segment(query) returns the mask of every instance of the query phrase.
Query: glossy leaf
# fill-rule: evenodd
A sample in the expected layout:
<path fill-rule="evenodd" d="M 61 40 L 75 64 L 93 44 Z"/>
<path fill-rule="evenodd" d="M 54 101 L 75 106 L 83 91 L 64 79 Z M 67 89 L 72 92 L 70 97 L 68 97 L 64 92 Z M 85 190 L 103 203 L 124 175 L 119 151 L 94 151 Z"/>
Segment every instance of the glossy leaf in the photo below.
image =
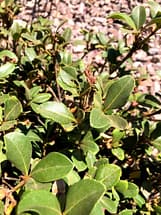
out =
<path fill-rule="evenodd" d="M 6 147 L 6 151 L 7 159 L 11 161 L 15 166 L 18 169 L 24 174 L 27 175 L 29 170 L 30 163 L 32 152 L 32 148 L 31 144 L 28 140 L 28 139 L 23 133 L 17 132 L 13 132 L 6 134 L 4 137 L 4 139 Z"/>
<path fill-rule="evenodd" d="M 150 10 L 152 18 L 154 18 L 161 15 L 161 5 L 158 3 L 154 1 L 148 1 L 149 7 L 150 5 Z"/>
<path fill-rule="evenodd" d="M 107 92 L 107 94 L 105 98 L 104 107 L 104 111 L 108 111 L 107 110 L 119 108 L 126 104 L 127 101 L 134 87 L 134 80 L 132 76 L 128 75 L 126 75 L 117 80 L 113 83 L 112 83 Z"/>
<path fill-rule="evenodd" d="M 17 212 L 18 215 L 19 215 L 25 212 L 32 212 L 41 215 L 46 215 L 44 214 L 51 215 L 61 215 L 61 212 L 59 203 L 56 197 L 56 196 L 45 190 L 35 190 L 23 194 L 23 195 L 18 205 Z"/>
<path fill-rule="evenodd" d="M 38 103 L 42 103 L 46 102 L 51 98 L 51 94 L 49 93 L 40 93 L 36 95 L 32 100 L 32 102 Z"/>
<path fill-rule="evenodd" d="M 51 152 L 45 157 L 41 160 L 39 162 L 33 169 L 31 173 L 31 175 L 36 181 L 43 182 L 48 182 L 63 178 L 64 177 L 73 169 L 73 165 L 71 161 L 64 155 L 60 153 L 56 152 Z"/>
<path fill-rule="evenodd" d="M 122 21 L 126 24 L 132 29 L 135 30 L 137 30 L 135 24 L 133 20 L 129 15 L 125 13 L 115 12 L 116 13 L 112 13 L 108 18 L 110 18 L 117 19 Z"/>
<path fill-rule="evenodd" d="M 116 185 L 115 187 L 117 191 L 121 193 L 125 192 L 128 188 L 128 181 L 126 180 L 120 180 Z"/>
<path fill-rule="evenodd" d="M 117 115 L 106 115 L 106 117 L 109 121 L 110 123 L 110 127 L 119 128 L 117 129 L 123 130 L 127 128 L 128 126 L 128 122 L 123 118 Z"/>
<path fill-rule="evenodd" d="M 124 151 L 122 148 L 113 148 L 112 150 L 112 154 L 116 156 L 119 160 L 124 160 L 125 156 Z"/>
<path fill-rule="evenodd" d="M 71 186 L 68 191 L 66 201 L 66 205 L 65 210 L 63 214 L 66 215 L 75 215 L 90 214 L 90 213 L 95 205 L 105 192 L 105 187 L 100 183 L 94 180 L 86 179 L 78 182 Z"/>
<path fill-rule="evenodd" d="M 138 30 L 142 27 L 146 20 L 146 12 L 144 7 L 142 6 L 136 6 L 132 11 L 131 16 L 135 23 L 137 30 Z"/>
<path fill-rule="evenodd" d="M 156 24 L 159 29 L 161 26 L 161 17 L 157 17 L 153 19 L 147 24 L 149 25 Z"/>
<path fill-rule="evenodd" d="M 125 209 L 118 214 L 120 215 L 133 215 L 135 212 L 135 210 L 131 209 Z"/>
<path fill-rule="evenodd" d="M 69 42 L 71 38 L 72 34 L 72 32 L 71 28 L 66 28 L 63 33 L 62 35 L 65 41 L 65 42 Z"/>
<path fill-rule="evenodd" d="M 117 184 L 120 179 L 122 173 L 121 172 L 121 168 L 118 166 L 114 164 L 105 164 L 107 165 L 102 165 L 97 169 L 95 179 L 105 184 L 107 189 L 109 189 L 113 187 L 113 186 Z"/>
<path fill-rule="evenodd" d="M 145 203 L 145 199 L 139 194 L 135 196 L 134 199 L 134 200 L 139 207 L 142 208 L 142 207 Z"/>
<path fill-rule="evenodd" d="M 110 122 L 108 118 L 106 118 L 106 114 L 105 116 L 104 112 L 97 108 L 93 108 L 90 114 L 90 123 L 91 127 L 96 128 L 102 128 L 106 127 L 109 128 L 110 126 Z"/>
<path fill-rule="evenodd" d="M 1 66 L 0 69 L 0 79 L 2 79 L 6 78 L 11 74 L 13 73 L 16 67 L 15 64 L 7 62 L 7 63 Z"/>
<path fill-rule="evenodd" d="M 152 145 L 157 149 L 160 151 L 161 151 L 161 136 L 151 141 Z"/>
<path fill-rule="evenodd" d="M 39 111 L 40 115 L 41 115 L 45 118 L 51 119 L 52 120 L 61 124 L 68 124 L 76 121 L 73 115 L 67 107 L 62 103 L 60 102 L 50 101 L 39 105 Z"/>
<path fill-rule="evenodd" d="M 4 208 L 4 203 L 1 199 L 0 201 L 0 214 L 4 214 L 4 210 L 5 206 Z"/>
<path fill-rule="evenodd" d="M 34 48 L 27 48 L 29 47 L 25 48 L 25 53 L 31 62 L 32 61 L 37 57 L 35 56 L 37 56 L 35 51 Z"/>
<path fill-rule="evenodd" d="M 106 130 L 111 127 L 112 127 L 123 130 L 127 128 L 128 126 L 128 122 L 123 118 L 117 115 L 109 115 L 103 114 L 105 113 L 101 110 L 97 108 L 93 108 L 90 114 L 90 123 L 91 127 L 99 129 L 104 128 L 106 128 Z"/>
<path fill-rule="evenodd" d="M 16 125 L 17 125 L 17 120 L 12 120 L 10 121 L 6 121 L 2 122 L 2 124 L 0 126 L 0 131 L 6 131 L 12 128 Z"/>
<path fill-rule="evenodd" d="M 122 195 L 123 194 L 125 198 L 133 198 L 138 195 L 139 189 L 137 186 L 138 185 L 133 184 L 135 183 L 128 182 L 128 189 L 122 191 Z"/>
<path fill-rule="evenodd" d="M 45 190 L 50 191 L 51 187 L 52 184 L 50 183 L 41 183 L 37 181 L 32 178 L 29 178 L 26 183 L 25 186 L 25 190 L 29 191 L 38 190 Z"/>
<path fill-rule="evenodd" d="M 90 215 L 104 215 L 104 209 L 99 201 L 94 207 L 91 212 Z"/>
<path fill-rule="evenodd" d="M 57 79 L 59 85 L 65 90 L 72 93 L 73 96 L 77 96 L 79 95 L 77 91 L 78 91 L 78 87 L 76 83 L 74 82 L 75 78 L 74 76 L 73 78 L 73 75 L 69 73 L 68 72 L 61 69 L 59 72 Z"/>
<path fill-rule="evenodd" d="M 117 210 L 119 203 L 117 200 L 113 200 L 105 196 L 101 199 L 101 201 L 102 207 L 106 209 L 109 213 L 114 214 L 112 213 L 116 214 L 117 212 Z"/>
<path fill-rule="evenodd" d="M 5 121 L 14 120 L 19 117 L 19 116 L 22 112 L 23 111 L 21 103 L 15 96 L 11 96 L 10 98 L 5 101 L 4 106 L 4 115 Z"/>
<path fill-rule="evenodd" d="M 70 186 L 81 180 L 80 176 L 79 175 L 76 171 L 73 170 L 69 172 L 63 179 L 67 184 L 69 186 Z"/>
<path fill-rule="evenodd" d="M 14 60 L 16 63 L 18 60 L 18 59 L 14 52 L 7 50 L 2 50 L 4 51 L 0 51 L 0 59 L 4 58 L 2 57 L 7 57 Z"/>
<path fill-rule="evenodd" d="M 107 39 L 104 33 L 103 32 L 99 32 L 98 31 L 97 36 L 98 39 L 101 44 L 102 45 L 106 45 L 107 43 Z"/>
<path fill-rule="evenodd" d="M 81 143 L 80 147 L 83 151 L 85 153 L 90 152 L 94 154 L 97 154 L 98 150 L 99 152 L 99 148 L 98 146 L 95 142 L 92 135 L 91 131 L 88 131 L 87 133 L 81 141 Z"/>

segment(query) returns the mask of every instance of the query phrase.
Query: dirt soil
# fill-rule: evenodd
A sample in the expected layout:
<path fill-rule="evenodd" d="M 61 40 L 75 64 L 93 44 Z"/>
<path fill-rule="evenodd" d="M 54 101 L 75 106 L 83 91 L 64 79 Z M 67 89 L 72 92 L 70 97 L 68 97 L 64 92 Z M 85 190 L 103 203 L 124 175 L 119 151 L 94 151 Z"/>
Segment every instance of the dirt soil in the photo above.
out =
<path fill-rule="evenodd" d="M 16 18 L 26 20 L 28 23 L 40 16 L 42 16 L 54 20 L 54 25 L 58 26 L 61 21 L 66 19 L 67 21 L 64 27 L 69 27 L 72 29 L 74 38 L 81 39 L 80 29 L 85 29 L 92 30 L 96 32 L 100 31 L 106 33 L 108 37 L 113 37 L 118 38 L 122 35 L 117 25 L 112 24 L 107 21 L 107 16 L 112 12 L 117 11 L 126 12 L 130 12 L 134 6 L 142 4 L 146 4 L 147 1 L 143 0 L 132 0 L 134 1 L 126 0 L 30 0 L 19 0 L 22 6 L 21 14 Z M 141 79 L 139 90 L 145 92 L 149 92 L 154 95 L 156 92 L 161 94 L 161 40 L 160 33 L 159 31 L 155 37 L 151 38 L 149 51 L 146 53 L 143 51 L 138 51 L 133 57 L 134 62 L 134 66 L 138 72 L 141 77 L 146 76 L 146 78 Z M 95 57 L 96 53 L 93 52 L 88 59 L 89 63 Z M 81 47 L 73 51 L 81 53 Z M 156 1 L 161 4 L 161 0 Z M 99 61 L 99 57 L 95 60 Z"/>

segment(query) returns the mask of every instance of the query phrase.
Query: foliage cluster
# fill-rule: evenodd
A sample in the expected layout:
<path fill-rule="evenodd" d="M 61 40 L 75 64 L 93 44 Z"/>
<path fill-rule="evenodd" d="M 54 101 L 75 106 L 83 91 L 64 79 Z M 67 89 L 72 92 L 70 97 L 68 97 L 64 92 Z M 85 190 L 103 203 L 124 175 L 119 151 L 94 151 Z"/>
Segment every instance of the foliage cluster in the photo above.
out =
<path fill-rule="evenodd" d="M 36 21 L 30 24 L 13 18 L 19 9 L 13 0 L 3 0 L 0 6 L 0 113 L 0 161 L 1 165 L 0 172 L 1 176 L 0 195 L 0 214 L 8 215 L 12 214 L 67 215 L 92 215 L 117 214 L 121 215 L 142 214 L 161 214 L 160 197 L 154 194 L 159 193 L 157 180 L 160 176 L 161 164 L 161 123 L 153 120 L 153 116 L 160 112 L 160 95 L 153 96 L 141 93 L 136 89 L 140 81 L 134 76 L 131 58 L 133 54 L 138 50 L 148 51 L 149 40 L 161 28 L 161 6 L 155 2 L 151 1 L 145 6 L 136 6 L 130 14 L 120 12 L 111 14 L 107 19 L 117 20 L 117 24 L 121 24 L 123 37 L 117 41 L 108 37 L 102 32 L 90 32 L 83 29 L 84 41 L 71 41 L 72 32 L 70 28 L 62 29 L 63 23 L 53 31 L 52 22 L 41 17 Z M 98 49 L 102 57 L 102 64 L 92 63 L 88 65 L 85 59 L 89 52 Z M 68 47 L 85 44 L 84 53 L 79 59 L 73 56 Z M 127 43 L 127 36 L 133 37 L 131 44 Z M 150 17 L 146 14 L 150 10 Z"/>

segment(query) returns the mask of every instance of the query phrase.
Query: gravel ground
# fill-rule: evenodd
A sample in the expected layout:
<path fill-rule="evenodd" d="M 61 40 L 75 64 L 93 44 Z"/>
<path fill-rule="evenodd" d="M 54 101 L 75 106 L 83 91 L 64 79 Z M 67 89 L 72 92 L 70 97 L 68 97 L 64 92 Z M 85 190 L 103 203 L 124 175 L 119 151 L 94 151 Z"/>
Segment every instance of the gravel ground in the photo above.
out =
<path fill-rule="evenodd" d="M 19 0 L 23 7 L 21 12 L 18 18 L 25 20 L 29 22 L 35 19 L 39 16 L 47 17 L 55 21 L 53 22 L 57 27 L 61 20 L 67 19 L 67 24 L 66 22 L 65 27 L 69 27 L 72 29 L 74 38 L 81 39 L 80 29 L 85 28 L 85 29 L 92 30 L 96 32 L 100 31 L 106 33 L 110 37 L 120 38 L 121 33 L 119 29 L 118 31 L 118 26 L 109 23 L 106 18 L 109 13 L 114 11 L 129 12 L 134 6 L 148 2 L 144 0 L 132 0 L 134 1 L 126 0 L 67 0 L 33 0 L 29 1 L 25 0 Z M 156 36 L 151 39 L 150 46 L 148 53 L 142 51 L 138 51 L 133 57 L 134 63 L 134 67 L 139 70 L 139 74 L 143 75 L 146 74 L 146 79 L 141 79 L 139 90 L 145 92 L 149 92 L 154 95 L 157 92 L 161 92 L 161 51 L 160 47 L 161 41 L 160 35 L 160 31 Z M 93 59 L 92 53 L 89 57 Z M 156 1 L 161 4 L 161 0 Z M 80 52 L 80 50 L 75 50 L 76 52 Z M 94 52 L 93 55 L 97 55 Z"/>

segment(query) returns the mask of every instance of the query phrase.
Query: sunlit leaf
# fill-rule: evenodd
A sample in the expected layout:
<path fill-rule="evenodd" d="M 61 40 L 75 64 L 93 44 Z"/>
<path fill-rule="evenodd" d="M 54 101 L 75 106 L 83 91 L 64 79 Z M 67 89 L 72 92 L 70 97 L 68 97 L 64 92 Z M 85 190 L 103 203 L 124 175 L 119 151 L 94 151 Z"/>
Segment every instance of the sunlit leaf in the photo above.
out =
<path fill-rule="evenodd" d="M 104 215 L 104 209 L 100 202 L 98 202 L 94 207 L 91 212 L 90 215 L 99 215 L 97 214 L 101 215 Z"/>
<path fill-rule="evenodd" d="M 63 33 L 62 35 L 65 41 L 65 42 L 69 42 L 71 38 L 72 32 L 71 28 L 66 28 Z"/>
<path fill-rule="evenodd" d="M 12 96 L 6 100 L 4 104 L 4 117 L 6 121 L 11 120 L 15 120 L 22 112 L 23 111 L 21 103 L 15 96 Z"/>
<path fill-rule="evenodd" d="M 76 122 L 76 120 L 73 115 L 67 107 L 62 103 L 60 102 L 50 101 L 39 105 L 39 111 L 40 115 L 41 115 L 46 118 L 50 119 L 61 124 L 69 124 L 73 122 Z"/>
<path fill-rule="evenodd" d="M 0 79 L 2 79 L 6 78 L 11 74 L 13 73 L 16 67 L 16 65 L 12 63 L 8 62 L 7 63 L 1 66 L 0 69 Z"/>
<path fill-rule="evenodd" d="M 18 215 L 23 213 L 26 212 L 30 212 L 35 213 L 41 215 L 46 215 L 44 214 L 51 215 L 59 215 L 63 214 L 61 212 L 59 203 L 56 197 L 56 196 L 45 190 L 35 190 L 28 192 L 24 193 L 18 205 L 17 212 Z"/>
<path fill-rule="evenodd" d="M 107 92 L 107 94 L 105 98 L 104 107 L 104 111 L 121 107 L 126 104 L 127 101 L 134 87 L 134 78 L 132 76 L 128 75 L 126 75 L 117 80 L 113 83 L 112 83 Z"/>
<path fill-rule="evenodd" d="M 32 147 L 30 142 L 26 136 L 22 133 L 18 132 L 13 132 L 6 134 L 4 137 L 4 139 L 6 147 L 6 151 L 7 159 L 11 161 L 15 166 L 18 169 L 24 174 L 27 175 L 29 170 L 30 163 L 32 152 Z"/>
<path fill-rule="evenodd" d="M 81 143 L 80 147 L 83 151 L 85 153 L 90 152 L 94 154 L 95 154 L 99 151 L 99 147 L 98 146 L 95 142 L 92 135 L 91 131 L 88 131 L 87 133 L 81 141 Z"/>
<path fill-rule="evenodd" d="M 90 214 L 90 213 L 97 202 L 102 196 L 103 195 L 105 191 L 105 187 L 100 183 L 94 180 L 86 179 L 87 180 L 82 180 L 76 183 L 70 187 L 69 188 L 67 195 L 66 202 L 65 210 L 63 214 L 66 215 L 79 215 Z"/>
<path fill-rule="evenodd" d="M 105 184 L 107 189 L 113 188 L 111 187 L 115 185 L 116 185 L 120 179 L 122 173 L 121 172 L 121 168 L 118 166 L 114 164 L 105 164 L 107 165 L 102 165 L 97 169 L 95 179 Z"/>
<path fill-rule="evenodd" d="M 105 196 L 101 199 L 101 201 L 102 207 L 106 209 L 109 213 L 113 214 L 114 212 L 114 214 L 117 213 L 117 210 L 119 203 L 117 200 L 113 200 Z"/>
<path fill-rule="evenodd" d="M 123 118 L 117 115 L 108 115 L 104 114 L 104 112 L 97 108 L 93 108 L 90 114 L 90 123 L 91 127 L 96 128 L 104 128 L 108 129 L 108 128 L 112 127 L 120 129 L 126 129 L 128 125 L 127 121 Z"/>
<path fill-rule="evenodd" d="M 131 29 L 136 30 L 137 30 L 134 22 L 132 18 L 127 14 L 125 13 L 115 12 L 111 14 L 108 18 L 110 18 L 117 19 L 122 21 L 130 27 Z"/>
<path fill-rule="evenodd" d="M 2 57 L 7 57 L 14 60 L 15 63 L 16 61 L 17 63 L 18 59 L 14 52 L 13 52 L 9 50 L 2 50 L 4 51 L 0 51 L 0 59 L 4 58 Z"/>
<path fill-rule="evenodd" d="M 131 16 L 135 23 L 137 30 L 138 30 L 142 27 L 146 20 L 146 12 L 144 7 L 142 6 L 136 6 L 132 11 Z"/>
<path fill-rule="evenodd" d="M 125 156 L 124 151 L 122 148 L 113 148 L 112 150 L 112 154 L 116 156 L 119 160 L 124 160 Z"/>
<path fill-rule="evenodd" d="M 32 102 L 39 103 L 44 103 L 48 101 L 51 97 L 51 94 L 49 93 L 40 93 L 36 95 L 32 100 Z"/>
<path fill-rule="evenodd" d="M 154 18 L 158 16 L 158 18 L 161 14 L 161 5 L 155 1 L 148 1 L 149 7 L 150 5 L 150 10 L 152 18 Z"/>
<path fill-rule="evenodd" d="M 48 182 L 63 178 L 64 177 L 73 169 L 73 165 L 71 161 L 64 155 L 60 153 L 56 152 L 51 152 L 45 157 L 41 160 L 39 162 L 33 169 L 31 173 L 31 175 L 36 181 L 43 182 Z"/>
<path fill-rule="evenodd" d="M 104 112 L 97 108 L 93 108 L 90 114 L 90 123 L 91 127 L 96 128 L 102 128 L 106 127 L 109 128 L 110 126 L 110 122 L 108 118 L 106 118 L 106 114 L 105 116 Z"/>

